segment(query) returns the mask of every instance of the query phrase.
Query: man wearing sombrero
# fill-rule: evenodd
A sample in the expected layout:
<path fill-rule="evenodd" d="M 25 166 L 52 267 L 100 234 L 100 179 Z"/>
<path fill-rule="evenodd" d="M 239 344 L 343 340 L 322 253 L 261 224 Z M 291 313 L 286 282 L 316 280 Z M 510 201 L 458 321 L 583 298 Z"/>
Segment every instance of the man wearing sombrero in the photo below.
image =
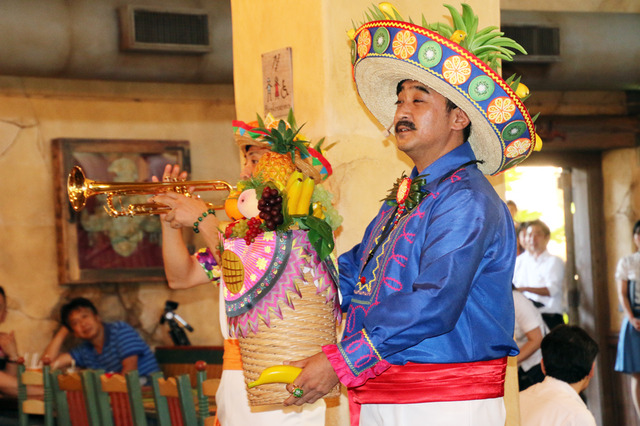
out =
<path fill-rule="evenodd" d="M 515 356 L 519 351 L 513 339 L 514 315 L 511 284 L 515 260 L 516 237 L 509 212 L 483 174 L 495 174 L 524 160 L 535 147 L 535 134 L 532 119 L 513 88 L 489 67 L 513 54 L 507 47 L 522 48 L 492 28 L 477 31 L 477 18 L 466 4 L 461 15 L 450 6 L 454 27 L 445 24 L 415 25 L 404 21 L 388 2 L 369 10 L 368 21 L 353 33 L 352 59 L 357 90 L 365 105 L 384 127 L 395 132 L 398 148 L 409 156 L 415 166 L 409 177 L 399 179 L 376 217 L 367 228 L 361 243 L 338 259 L 343 311 L 347 312 L 345 332 L 340 343 L 323 347 L 323 352 L 292 364 L 304 370 L 288 388 L 294 394 L 285 401 L 285 405 L 313 402 L 339 381 L 348 387 L 352 424 L 502 425 L 506 419 L 503 398 L 507 356 Z"/>

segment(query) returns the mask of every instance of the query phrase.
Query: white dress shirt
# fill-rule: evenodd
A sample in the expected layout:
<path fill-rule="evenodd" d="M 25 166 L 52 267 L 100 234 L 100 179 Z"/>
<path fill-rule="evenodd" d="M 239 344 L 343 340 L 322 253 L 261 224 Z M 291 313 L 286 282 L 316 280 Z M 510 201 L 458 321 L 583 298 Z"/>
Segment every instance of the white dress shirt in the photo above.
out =
<path fill-rule="evenodd" d="M 619 260 L 615 274 L 615 279 L 624 281 L 627 280 L 640 281 L 640 252 L 636 252 Z M 640 285 L 636 285 L 631 289 L 636 290 L 632 296 L 633 298 L 630 302 L 632 306 L 640 306 Z"/>
<path fill-rule="evenodd" d="M 539 327 L 543 336 L 547 333 L 547 328 L 538 310 L 529 299 L 528 299 L 521 293 L 514 289 L 513 294 L 515 313 L 515 340 L 520 349 L 527 341 L 526 333 Z M 525 372 L 534 366 L 540 363 L 542 357 L 540 347 L 535 352 L 519 364 Z"/>
<path fill-rule="evenodd" d="M 596 426 L 595 419 L 576 391 L 567 383 L 549 376 L 547 376 L 543 382 L 533 385 L 520 393 L 520 412 L 521 426 Z"/>
<path fill-rule="evenodd" d="M 563 292 L 564 270 L 564 262 L 560 257 L 552 255 L 546 250 L 536 257 L 527 251 L 518 256 L 516 260 L 513 282 L 516 287 L 534 287 L 541 288 L 545 287 L 549 289 L 550 296 L 544 296 L 529 292 L 522 292 L 526 297 L 530 299 L 543 304 L 544 306 L 539 308 L 541 313 L 546 313 L 563 314 Z"/>

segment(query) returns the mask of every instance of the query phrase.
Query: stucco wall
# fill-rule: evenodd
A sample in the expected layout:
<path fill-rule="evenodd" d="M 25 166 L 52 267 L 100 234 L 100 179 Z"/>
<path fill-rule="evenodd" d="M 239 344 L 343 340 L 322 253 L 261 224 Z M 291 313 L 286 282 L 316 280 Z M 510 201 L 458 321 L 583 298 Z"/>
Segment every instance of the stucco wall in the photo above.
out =
<path fill-rule="evenodd" d="M 51 143 L 53 138 L 111 138 L 189 140 L 191 148 L 192 178 L 197 179 L 223 179 L 235 183 L 240 165 L 239 153 L 232 136 L 231 120 L 235 118 L 232 86 L 125 83 L 1 77 L 0 82 L 0 179 L 3 183 L 0 199 L 0 283 L 7 291 L 9 312 L 6 322 L 0 326 L 0 330 L 15 330 L 20 351 L 30 353 L 41 352 L 58 327 L 57 321 L 59 306 L 71 297 L 82 295 L 94 301 L 106 320 L 123 319 L 135 326 L 152 345 L 171 344 L 166 327 L 157 325 L 166 300 L 171 299 L 181 303 L 177 311 L 196 329 L 188 335 L 194 345 L 216 345 L 222 343 L 217 320 L 217 290 L 211 286 L 179 291 L 170 291 L 165 284 L 137 284 L 60 286 L 57 280 L 57 260 L 54 224 Z"/>
<path fill-rule="evenodd" d="M 410 172 L 412 165 L 408 158 L 396 149 L 394 138 L 383 136 L 383 130 L 359 99 L 351 74 L 349 41 L 346 32 L 354 25 L 364 21 L 364 15 L 372 2 L 366 0 L 348 1 L 334 0 L 301 2 L 290 0 L 257 3 L 249 0 L 232 0 L 232 22 L 234 45 L 234 78 L 238 118 L 254 117 L 256 112 L 263 114 L 261 54 L 285 47 L 292 47 L 294 105 L 298 122 L 305 123 L 305 135 L 313 140 L 326 137 L 327 143 L 338 142 L 326 155 L 334 169 L 334 175 L 326 184 L 336 194 L 337 207 L 344 218 L 343 226 L 336 243 L 338 253 L 344 252 L 360 241 L 367 223 L 379 208 L 379 203 L 403 171 Z M 450 14 L 442 4 L 411 0 L 400 0 L 392 2 L 406 20 L 409 16 L 419 23 L 422 14 L 431 22 L 446 19 Z M 467 1 L 479 16 L 481 27 L 499 23 L 499 1 Z M 246 22 L 252 22 L 253 26 L 247 27 Z M 459 2 L 450 2 L 459 8 Z"/>
<path fill-rule="evenodd" d="M 234 45 L 234 83 L 238 118 L 254 117 L 256 112 L 263 113 L 261 54 L 286 47 L 292 47 L 293 93 L 297 123 L 305 123 L 305 135 L 313 140 L 326 137 L 327 143 L 338 143 L 325 154 L 333 166 L 334 173 L 325 184 L 335 195 L 336 205 L 344 220 L 336 240 L 336 253 L 342 253 L 360 241 L 366 226 L 380 207 L 380 202 L 403 171 L 410 173 L 412 164 L 408 157 L 396 149 L 394 137 L 385 137 L 383 130 L 359 99 L 351 73 L 350 48 L 346 31 L 365 20 L 364 14 L 371 5 L 370 0 L 333 0 L 315 1 L 275 0 L 267 2 L 257 2 L 250 0 L 232 0 L 232 22 Z M 398 0 L 393 2 L 403 17 L 419 22 L 422 14 L 431 22 L 444 19 L 450 14 L 442 4 L 411 0 Z M 499 23 L 499 1 L 471 0 L 467 1 L 479 16 L 481 27 Z M 327 424 L 348 424 L 347 400 L 342 398 L 340 405 L 328 411 Z M 511 418 L 509 424 L 517 424 L 517 419 Z M 508 411 L 517 415 L 517 409 Z M 498 184 L 503 180 L 499 178 L 494 181 Z M 458 7 L 460 2 L 450 2 Z"/>

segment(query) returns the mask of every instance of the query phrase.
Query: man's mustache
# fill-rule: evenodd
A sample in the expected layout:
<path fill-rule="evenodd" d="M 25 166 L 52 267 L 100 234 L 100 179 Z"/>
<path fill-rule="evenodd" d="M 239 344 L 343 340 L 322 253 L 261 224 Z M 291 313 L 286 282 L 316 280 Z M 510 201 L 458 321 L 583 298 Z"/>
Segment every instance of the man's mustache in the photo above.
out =
<path fill-rule="evenodd" d="M 399 127 L 405 127 L 411 130 L 416 130 L 416 127 L 414 123 L 409 121 L 403 120 L 396 122 L 395 128 L 396 134 L 398 131 Z"/>

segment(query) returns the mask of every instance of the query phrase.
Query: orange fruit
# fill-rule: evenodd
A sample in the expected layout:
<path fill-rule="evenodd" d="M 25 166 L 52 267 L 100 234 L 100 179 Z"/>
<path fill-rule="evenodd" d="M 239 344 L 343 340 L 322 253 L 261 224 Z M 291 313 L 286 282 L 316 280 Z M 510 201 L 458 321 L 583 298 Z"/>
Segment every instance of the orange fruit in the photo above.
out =
<path fill-rule="evenodd" d="M 238 220 L 244 218 L 242 214 L 238 209 L 238 198 L 236 197 L 234 198 L 230 197 L 225 200 L 224 207 L 226 213 L 228 217 L 232 220 Z"/>

